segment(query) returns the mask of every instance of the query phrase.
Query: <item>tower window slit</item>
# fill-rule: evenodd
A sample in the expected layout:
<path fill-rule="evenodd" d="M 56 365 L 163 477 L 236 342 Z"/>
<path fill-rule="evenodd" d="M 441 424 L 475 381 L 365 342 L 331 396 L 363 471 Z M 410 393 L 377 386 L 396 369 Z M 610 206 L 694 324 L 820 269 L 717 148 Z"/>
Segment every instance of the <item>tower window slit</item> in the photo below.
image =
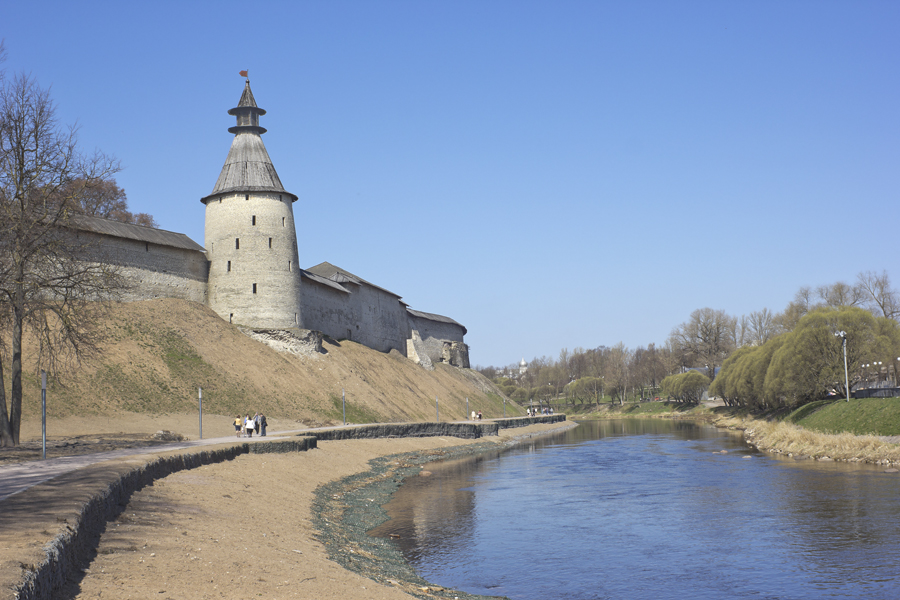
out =
<path fill-rule="evenodd" d="M 231 261 L 227 261 L 227 272 L 230 272 L 231 270 Z"/>
<path fill-rule="evenodd" d="M 236 238 L 235 243 L 235 249 L 239 249 L 240 247 L 239 242 L 239 238 Z"/>
<path fill-rule="evenodd" d="M 285 224 L 285 217 L 283 217 L 282 220 L 282 225 L 284 228 Z"/>
<path fill-rule="evenodd" d="M 292 261 L 289 261 L 288 264 L 288 268 L 289 272 L 292 271 Z"/>
<path fill-rule="evenodd" d="M 271 250 L 272 247 L 272 237 L 268 238 L 268 245 Z"/>
<path fill-rule="evenodd" d="M 255 294 L 257 293 L 257 285 L 258 284 L 254 283 L 252 285 L 252 293 Z"/>
<path fill-rule="evenodd" d="M 245 196 L 245 200 L 247 200 L 248 202 L 249 198 L 249 194 L 246 194 Z"/>
<path fill-rule="evenodd" d="M 255 226 L 256 224 L 256 217 L 257 216 L 253 215 L 251 221 L 252 226 Z"/>

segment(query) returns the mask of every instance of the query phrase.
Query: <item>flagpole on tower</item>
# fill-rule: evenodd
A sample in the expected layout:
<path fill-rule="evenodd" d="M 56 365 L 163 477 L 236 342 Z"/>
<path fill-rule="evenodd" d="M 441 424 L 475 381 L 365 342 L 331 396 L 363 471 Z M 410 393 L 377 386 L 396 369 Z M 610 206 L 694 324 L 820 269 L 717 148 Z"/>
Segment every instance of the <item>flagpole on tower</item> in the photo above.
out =
<path fill-rule="evenodd" d="M 248 70 L 241 70 L 239 73 L 239 75 L 248 79 L 249 80 Z"/>

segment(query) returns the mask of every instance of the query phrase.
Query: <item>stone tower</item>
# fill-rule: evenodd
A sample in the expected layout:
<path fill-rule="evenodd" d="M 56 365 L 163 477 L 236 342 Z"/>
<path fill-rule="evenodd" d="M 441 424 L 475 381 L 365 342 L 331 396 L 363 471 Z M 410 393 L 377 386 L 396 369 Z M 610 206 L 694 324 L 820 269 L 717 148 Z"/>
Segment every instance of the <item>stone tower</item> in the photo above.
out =
<path fill-rule="evenodd" d="M 292 205 L 298 198 L 284 189 L 261 138 L 266 129 L 259 125 L 259 117 L 267 112 L 257 107 L 248 79 L 237 107 L 227 112 L 237 118 L 237 124 L 227 130 L 235 136 L 221 172 L 211 194 L 200 200 L 206 205 L 205 224 L 205 243 L 209 262 L 208 301 L 210 307 L 229 322 L 261 329 L 282 329 L 296 327 L 301 323 L 300 304 L 301 275 Z"/>

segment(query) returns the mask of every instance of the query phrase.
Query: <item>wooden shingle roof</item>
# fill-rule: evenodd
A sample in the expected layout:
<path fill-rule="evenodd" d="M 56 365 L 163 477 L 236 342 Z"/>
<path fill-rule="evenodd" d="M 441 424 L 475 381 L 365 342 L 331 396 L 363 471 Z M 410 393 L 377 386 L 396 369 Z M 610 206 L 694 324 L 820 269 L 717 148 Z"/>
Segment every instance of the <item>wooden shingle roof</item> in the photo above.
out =
<path fill-rule="evenodd" d="M 301 269 L 300 272 L 302 277 L 304 277 L 314 282 L 325 286 L 340 292 L 349 294 L 349 291 L 338 283 L 332 280 L 320 276 L 306 270 Z"/>
<path fill-rule="evenodd" d="M 260 192 L 266 192 L 287 195 L 293 201 L 297 201 L 297 196 L 285 190 L 268 154 L 261 136 L 267 130 L 258 125 L 259 116 L 266 114 L 265 110 L 257 108 L 248 80 L 238 106 L 227 112 L 237 117 L 237 125 L 228 129 L 235 135 L 221 172 L 210 195 L 200 199 L 204 203 L 221 195 Z"/>
<path fill-rule="evenodd" d="M 414 317 L 426 319 L 437 322 L 441 322 L 458 326 L 462 329 L 464 334 L 467 334 L 467 329 L 463 325 L 448 317 L 431 313 L 427 313 L 422 311 L 418 311 L 411 308 L 407 307 L 407 312 Z"/>
<path fill-rule="evenodd" d="M 315 266 L 310 267 L 307 271 L 337 283 L 353 283 L 359 285 L 363 284 L 399 298 L 400 300 L 401 296 L 386 289 L 371 283 L 339 267 L 327 262 L 323 262 Z"/>
<path fill-rule="evenodd" d="M 108 236 L 129 239 L 164 246 L 196 251 L 204 253 L 205 249 L 184 234 L 148 227 L 120 222 L 98 217 L 77 214 L 72 216 L 70 223 L 75 230 L 87 231 Z"/>

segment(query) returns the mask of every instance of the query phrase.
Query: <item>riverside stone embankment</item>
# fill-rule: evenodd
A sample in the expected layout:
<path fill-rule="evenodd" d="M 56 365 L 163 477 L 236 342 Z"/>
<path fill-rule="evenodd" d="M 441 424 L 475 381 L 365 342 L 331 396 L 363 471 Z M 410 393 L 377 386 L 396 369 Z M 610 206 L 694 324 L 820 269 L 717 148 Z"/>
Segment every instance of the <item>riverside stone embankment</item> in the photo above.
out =
<path fill-rule="evenodd" d="M 561 422 L 566 420 L 565 414 L 547 416 L 523 417 L 472 422 L 408 423 L 372 424 L 338 428 L 315 432 L 314 435 L 320 440 L 365 439 L 395 437 L 424 437 L 443 436 L 467 439 L 477 439 L 487 436 L 496 436 L 500 429 L 524 427 L 531 425 Z"/>
<path fill-rule="evenodd" d="M 183 470 L 233 459 L 243 454 L 298 452 L 316 448 L 318 440 L 444 436 L 470 439 L 497 434 L 498 429 L 565 421 L 565 414 L 471 423 L 409 423 L 359 426 L 307 432 L 302 436 L 279 440 L 236 443 L 208 449 L 181 450 L 157 457 L 139 456 L 99 464 L 66 474 L 9 497 L 0 504 L 0 591 L 0 600 L 50 599 L 79 570 L 84 568 L 91 560 L 101 533 L 126 507 L 132 494 L 159 479 Z M 23 531 L 46 533 L 49 541 L 42 549 L 33 544 L 22 547 Z"/>

